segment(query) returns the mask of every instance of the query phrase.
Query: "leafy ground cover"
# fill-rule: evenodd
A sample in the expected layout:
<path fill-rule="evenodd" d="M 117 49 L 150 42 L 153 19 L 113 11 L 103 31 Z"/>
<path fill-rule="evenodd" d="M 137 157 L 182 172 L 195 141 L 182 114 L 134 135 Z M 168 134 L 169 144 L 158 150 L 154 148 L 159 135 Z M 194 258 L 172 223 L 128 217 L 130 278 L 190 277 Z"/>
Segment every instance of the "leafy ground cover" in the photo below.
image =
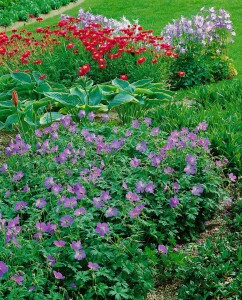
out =
<path fill-rule="evenodd" d="M 2 0 L 0 3 L 0 26 L 9 26 L 13 23 L 17 21 L 26 21 L 30 18 L 34 18 L 39 16 L 41 14 L 47 14 L 52 10 L 60 8 L 61 6 L 69 4 L 71 2 L 75 2 L 75 0 L 52 0 L 36 1 L 16 0 L 12 1 L 6 0 Z"/>

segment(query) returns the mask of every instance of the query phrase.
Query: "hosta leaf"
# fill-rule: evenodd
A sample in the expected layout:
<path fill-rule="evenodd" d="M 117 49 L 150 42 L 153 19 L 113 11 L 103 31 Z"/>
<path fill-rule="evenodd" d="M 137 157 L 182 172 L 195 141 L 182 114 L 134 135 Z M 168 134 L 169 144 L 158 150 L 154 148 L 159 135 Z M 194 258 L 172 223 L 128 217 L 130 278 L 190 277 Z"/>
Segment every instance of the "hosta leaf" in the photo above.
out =
<path fill-rule="evenodd" d="M 47 112 L 49 113 L 45 113 L 40 119 L 40 123 L 41 125 L 45 125 L 53 122 L 54 121 L 60 120 L 61 117 L 63 117 L 63 115 L 57 112 Z"/>
<path fill-rule="evenodd" d="M 2 130 L 5 126 L 5 124 L 4 123 L 0 121 L 0 130 Z"/>
<path fill-rule="evenodd" d="M 128 81 L 122 80 L 118 78 L 114 78 L 116 79 L 112 80 L 112 84 L 116 86 L 120 89 L 123 90 L 125 90 L 130 87 L 128 86 L 130 85 Z"/>
<path fill-rule="evenodd" d="M 132 102 L 138 103 L 139 102 L 136 98 L 129 94 L 125 93 L 120 93 L 116 95 L 113 99 L 114 100 L 111 100 L 108 107 L 109 107 L 109 109 L 113 108 L 113 107 L 122 105 L 127 103 Z"/>
<path fill-rule="evenodd" d="M 102 97 L 102 93 L 99 87 L 97 86 L 96 86 L 92 88 L 91 89 L 89 93 L 89 103 L 87 103 L 91 106 L 95 106 L 99 104 L 100 104 Z"/>
<path fill-rule="evenodd" d="M 44 93 L 44 95 L 52 99 L 56 100 L 56 101 L 68 106 L 72 106 L 74 107 L 78 105 L 83 104 L 82 101 L 82 100 L 79 96 L 66 93 L 52 92 L 46 92 L 48 93 Z"/>
<path fill-rule="evenodd" d="M 9 116 L 8 117 L 5 122 L 5 127 L 6 127 L 11 130 L 12 129 L 12 125 L 16 123 L 18 123 L 18 118 L 17 114 L 13 114 Z"/>
<path fill-rule="evenodd" d="M 13 72 L 11 75 L 14 79 L 19 81 L 23 83 L 31 83 L 31 79 L 30 75 L 29 75 L 25 73 L 19 72 Z"/>
<path fill-rule="evenodd" d="M 80 101 L 79 105 L 86 104 L 87 102 L 87 97 L 86 92 L 82 89 L 78 87 L 75 87 L 70 89 L 70 93 L 73 95 L 77 95 L 80 99 Z"/>
<path fill-rule="evenodd" d="M 151 79 L 143 79 L 138 81 L 137 81 L 131 84 L 135 87 L 143 87 L 150 84 L 153 80 Z"/>

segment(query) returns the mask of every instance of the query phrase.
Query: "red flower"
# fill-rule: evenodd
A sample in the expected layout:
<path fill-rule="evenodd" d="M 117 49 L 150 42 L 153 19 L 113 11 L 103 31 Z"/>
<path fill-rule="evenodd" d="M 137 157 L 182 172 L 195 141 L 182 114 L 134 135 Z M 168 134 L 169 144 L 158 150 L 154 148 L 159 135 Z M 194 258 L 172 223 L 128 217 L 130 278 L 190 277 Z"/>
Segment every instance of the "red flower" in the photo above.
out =
<path fill-rule="evenodd" d="M 67 25 L 69 23 L 65 20 L 62 20 L 58 22 L 58 26 L 61 27 L 63 27 Z"/>
<path fill-rule="evenodd" d="M 137 64 L 141 64 L 145 62 L 146 60 L 146 58 L 144 57 L 142 57 L 137 60 Z"/>
<path fill-rule="evenodd" d="M 0 54 L 4 55 L 6 52 L 6 48 L 4 47 L 0 47 Z"/>
<path fill-rule="evenodd" d="M 45 74 L 44 74 L 40 76 L 39 79 L 40 80 L 44 79 L 48 76 Z"/>
<path fill-rule="evenodd" d="M 73 43 L 69 43 L 66 47 L 67 49 L 71 49 L 75 47 L 75 44 Z"/>
<path fill-rule="evenodd" d="M 37 64 L 42 64 L 42 60 L 37 60 L 32 63 L 36 65 Z"/>
<path fill-rule="evenodd" d="M 106 64 L 99 64 L 98 67 L 99 68 L 101 69 L 106 68 Z"/>
<path fill-rule="evenodd" d="M 90 65 L 88 64 L 86 64 L 81 67 L 80 68 L 78 72 L 79 77 L 80 76 L 82 76 L 86 75 L 86 74 L 90 69 Z"/>
<path fill-rule="evenodd" d="M 157 63 L 157 60 L 156 59 L 152 59 L 152 63 L 155 64 Z"/>
<path fill-rule="evenodd" d="M 180 77 L 184 77 L 186 73 L 181 71 L 180 71 L 176 74 Z"/>
<path fill-rule="evenodd" d="M 44 19 L 42 17 L 38 17 L 37 19 L 36 17 L 36 21 L 42 21 Z"/>
<path fill-rule="evenodd" d="M 122 76 L 121 74 L 119 78 L 123 80 L 128 80 L 128 76 L 124 74 L 122 74 Z"/>
<path fill-rule="evenodd" d="M 43 33 L 44 31 L 45 30 L 41 27 L 37 27 L 39 28 L 36 28 L 36 33 Z"/>

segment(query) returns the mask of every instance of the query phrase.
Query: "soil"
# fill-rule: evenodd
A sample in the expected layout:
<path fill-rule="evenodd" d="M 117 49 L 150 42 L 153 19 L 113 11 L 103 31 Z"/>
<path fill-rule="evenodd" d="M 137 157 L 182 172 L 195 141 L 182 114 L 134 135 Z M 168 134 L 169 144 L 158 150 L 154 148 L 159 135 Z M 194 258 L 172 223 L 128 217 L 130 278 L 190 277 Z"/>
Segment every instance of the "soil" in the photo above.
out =
<path fill-rule="evenodd" d="M 77 2 L 73 2 L 56 10 L 52 10 L 50 13 L 46 14 L 41 14 L 39 17 L 43 18 L 45 20 L 57 15 L 59 15 L 66 12 L 66 11 L 71 9 L 81 4 L 85 0 L 78 0 Z M 0 26 L 0 32 L 3 31 L 7 30 L 8 31 L 15 29 L 17 29 L 26 25 L 36 22 L 36 21 L 35 17 L 34 19 L 29 19 L 27 22 L 23 21 L 16 22 L 12 25 L 6 28 L 2 26 Z M 40 25 L 41 27 L 41 22 Z"/>

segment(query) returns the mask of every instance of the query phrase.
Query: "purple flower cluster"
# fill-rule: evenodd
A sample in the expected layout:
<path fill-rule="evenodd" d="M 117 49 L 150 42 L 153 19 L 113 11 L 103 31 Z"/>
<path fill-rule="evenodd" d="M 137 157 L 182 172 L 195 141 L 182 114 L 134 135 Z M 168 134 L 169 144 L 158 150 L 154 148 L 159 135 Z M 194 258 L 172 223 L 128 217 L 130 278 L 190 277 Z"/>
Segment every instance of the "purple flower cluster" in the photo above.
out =
<path fill-rule="evenodd" d="M 95 207 L 100 208 L 109 200 L 111 199 L 111 197 L 109 193 L 109 191 L 102 191 L 100 196 L 99 197 L 95 197 L 93 198 L 93 202 L 92 202 Z"/>
<path fill-rule="evenodd" d="M 219 30 L 224 29 L 228 34 L 235 35 L 235 32 L 233 31 L 232 22 L 230 19 L 230 15 L 224 10 L 220 8 L 217 12 L 213 7 L 206 11 L 203 7 L 199 14 L 195 15 L 192 19 L 182 17 L 178 20 L 174 20 L 173 24 L 168 23 L 160 35 L 164 35 L 164 40 L 169 44 L 174 46 L 178 49 L 180 53 L 184 53 L 188 50 L 187 46 L 189 42 L 198 43 L 202 44 L 204 46 L 208 46 L 215 40 L 222 41 L 223 36 L 219 32 Z"/>
<path fill-rule="evenodd" d="M 108 224 L 106 223 L 101 223 L 99 222 L 96 227 L 95 232 L 99 234 L 101 236 L 103 236 L 110 232 L 109 227 L 108 229 Z"/>
<path fill-rule="evenodd" d="M 14 141 L 12 138 L 9 144 L 7 148 L 6 146 L 5 152 L 7 156 L 15 155 L 19 154 L 21 156 L 27 153 L 31 150 L 31 146 L 29 144 L 25 143 L 25 142 L 21 137 L 19 133 L 18 136 L 17 134 Z"/>
<path fill-rule="evenodd" d="M 73 241 L 71 245 L 71 247 L 75 252 L 74 258 L 77 260 L 81 260 L 85 258 L 86 256 L 85 252 L 82 248 L 82 246 L 81 241 Z"/>
<path fill-rule="evenodd" d="M 137 218 L 140 214 L 144 207 L 144 206 L 145 205 L 141 204 L 135 207 L 134 208 L 134 209 L 129 212 L 130 218 Z"/>

